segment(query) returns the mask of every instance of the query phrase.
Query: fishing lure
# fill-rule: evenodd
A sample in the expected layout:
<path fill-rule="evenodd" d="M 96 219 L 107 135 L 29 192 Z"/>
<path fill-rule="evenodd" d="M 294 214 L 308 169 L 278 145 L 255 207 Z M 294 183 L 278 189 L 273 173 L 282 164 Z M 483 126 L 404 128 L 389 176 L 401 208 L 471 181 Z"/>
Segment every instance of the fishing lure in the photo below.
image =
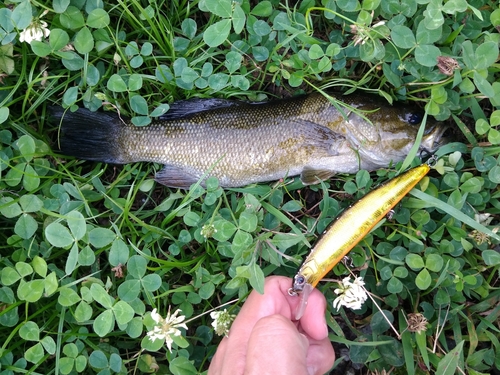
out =
<path fill-rule="evenodd" d="M 423 164 L 408 171 L 388 181 L 376 189 L 371 191 L 347 209 L 331 223 L 323 233 L 302 264 L 294 278 L 292 287 L 288 291 L 291 296 L 301 295 L 301 302 L 296 312 L 296 320 L 300 319 L 304 313 L 309 295 L 318 282 L 362 239 L 428 172 L 431 167 L 427 164 Z"/>

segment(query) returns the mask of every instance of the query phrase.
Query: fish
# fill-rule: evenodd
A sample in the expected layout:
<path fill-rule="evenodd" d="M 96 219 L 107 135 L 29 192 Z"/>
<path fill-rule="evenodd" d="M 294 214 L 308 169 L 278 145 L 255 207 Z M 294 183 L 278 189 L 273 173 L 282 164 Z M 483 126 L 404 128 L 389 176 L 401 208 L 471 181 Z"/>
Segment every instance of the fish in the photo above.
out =
<path fill-rule="evenodd" d="M 317 183 L 339 173 L 353 174 L 362 169 L 372 171 L 404 160 L 414 143 L 422 118 L 420 111 L 412 106 L 398 105 L 392 106 L 371 95 L 336 96 L 344 105 L 336 106 L 320 92 L 307 95 L 261 103 L 221 99 L 194 99 L 174 102 L 165 114 L 152 120 L 150 125 L 142 127 L 134 126 L 130 120 L 111 111 L 92 111 L 81 108 L 74 112 L 57 107 L 52 109 L 52 120 L 60 126 L 60 150 L 62 154 L 80 159 L 117 164 L 140 162 L 153 162 L 165 165 L 154 177 L 157 182 L 170 187 L 187 189 L 194 183 L 212 176 L 217 178 L 222 188 L 240 187 L 255 183 L 278 180 L 298 175 L 305 185 Z M 438 147 L 447 142 L 443 135 L 446 128 L 443 124 L 429 119 L 419 149 L 421 157 L 434 153 Z M 355 113 L 354 109 L 363 111 L 365 118 Z"/>
<path fill-rule="evenodd" d="M 322 278 L 357 244 L 362 240 L 379 221 L 383 219 L 396 204 L 429 172 L 430 168 L 429 164 L 423 164 L 395 177 L 368 193 L 340 214 L 324 231 L 299 268 L 293 280 L 292 286 L 288 291 L 291 296 L 301 295 L 301 302 L 296 312 L 296 320 L 300 319 L 306 307 L 309 294 Z"/>

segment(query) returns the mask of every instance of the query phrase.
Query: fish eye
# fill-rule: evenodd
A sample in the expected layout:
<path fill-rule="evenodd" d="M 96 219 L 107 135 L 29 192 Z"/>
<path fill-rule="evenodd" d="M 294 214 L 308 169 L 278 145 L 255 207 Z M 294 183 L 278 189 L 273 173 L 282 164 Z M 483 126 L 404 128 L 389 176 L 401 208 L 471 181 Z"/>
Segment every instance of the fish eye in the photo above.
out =
<path fill-rule="evenodd" d="M 416 112 L 405 113 L 405 121 L 408 123 L 412 125 L 416 125 L 420 123 L 422 121 L 423 117 L 424 116 L 420 113 Z"/>

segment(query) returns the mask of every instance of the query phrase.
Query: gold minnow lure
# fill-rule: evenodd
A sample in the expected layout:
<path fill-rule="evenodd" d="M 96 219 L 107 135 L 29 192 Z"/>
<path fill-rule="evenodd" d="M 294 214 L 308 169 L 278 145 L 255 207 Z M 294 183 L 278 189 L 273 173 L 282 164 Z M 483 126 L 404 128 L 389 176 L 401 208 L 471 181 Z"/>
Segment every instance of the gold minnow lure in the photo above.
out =
<path fill-rule="evenodd" d="M 296 320 L 300 319 L 305 311 L 309 294 L 318 283 L 354 246 L 360 242 L 363 238 L 430 170 L 429 164 L 423 164 L 408 171 L 388 181 L 376 189 L 371 191 L 346 210 L 331 223 L 323 233 L 295 275 L 292 288 L 289 289 L 289 294 L 293 296 L 300 294 L 302 300 L 296 312 Z"/>

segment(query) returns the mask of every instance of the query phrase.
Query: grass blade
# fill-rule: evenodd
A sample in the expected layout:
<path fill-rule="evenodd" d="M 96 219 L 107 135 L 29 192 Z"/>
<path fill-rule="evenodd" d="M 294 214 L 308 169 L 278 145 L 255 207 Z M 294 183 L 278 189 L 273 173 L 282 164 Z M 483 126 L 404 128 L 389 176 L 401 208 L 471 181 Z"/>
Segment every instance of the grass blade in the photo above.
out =
<path fill-rule="evenodd" d="M 462 352 L 464 341 L 462 340 L 459 344 L 442 358 L 437 367 L 436 374 L 445 375 L 454 375 L 458 366 L 459 360 Z"/>
<path fill-rule="evenodd" d="M 477 230 L 486 234 L 498 241 L 500 241 L 500 236 L 492 232 L 492 231 L 473 219 L 468 216 L 459 210 L 444 202 L 436 198 L 417 189 L 410 190 L 411 195 L 418 198 L 427 203 L 425 207 L 435 207 L 442 210 L 446 212 L 458 220 Z"/>

